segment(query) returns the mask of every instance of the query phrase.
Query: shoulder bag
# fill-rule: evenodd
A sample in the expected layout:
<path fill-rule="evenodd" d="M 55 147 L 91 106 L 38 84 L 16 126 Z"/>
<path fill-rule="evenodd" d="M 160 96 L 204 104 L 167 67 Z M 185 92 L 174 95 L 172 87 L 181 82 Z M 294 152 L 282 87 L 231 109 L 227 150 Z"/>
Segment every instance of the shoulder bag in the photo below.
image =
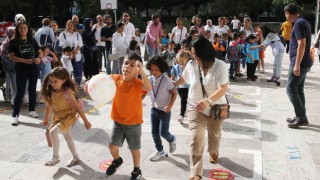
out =
<path fill-rule="evenodd" d="M 229 102 L 226 95 L 225 95 L 227 102 L 226 104 L 216 104 L 212 106 L 210 103 L 211 110 L 210 108 L 210 118 L 212 118 L 214 120 L 223 120 L 229 118 L 230 114 L 230 107 Z M 199 73 L 201 86 L 204 98 L 207 98 L 208 96 L 205 90 L 203 83 L 203 79 L 201 73 L 200 66 L 198 66 L 199 68 Z"/>

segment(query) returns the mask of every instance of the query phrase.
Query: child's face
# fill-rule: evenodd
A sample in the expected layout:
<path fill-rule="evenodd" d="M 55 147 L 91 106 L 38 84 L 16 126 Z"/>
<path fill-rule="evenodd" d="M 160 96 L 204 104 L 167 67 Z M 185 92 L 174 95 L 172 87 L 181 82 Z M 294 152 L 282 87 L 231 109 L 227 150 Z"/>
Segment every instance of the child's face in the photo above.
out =
<path fill-rule="evenodd" d="M 219 37 L 215 37 L 214 40 L 214 42 L 218 42 L 219 41 Z"/>
<path fill-rule="evenodd" d="M 169 44 L 169 49 L 172 50 L 174 49 L 175 45 L 176 44 L 171 43 L 173 44 Z"/>
<path fill-rule="evenodd" d="M 133 78 L 137 76 L 139 71 L 138 72 L 138 68 L 136 64 L 136 60 L 132 60 L 126 59 L 124 62 L 123 66 L 122 67 L 122 73 L 125 77 L 126 78 Z"/>
<path fill-rule="evenodd" d="M 135 31 L 135 35 L 138 36 L 140 36 L 140 31 Z"/>
<path fill-rule="evenodd" d="M 249 42 L 252 44 L 256 42 L 256 39 L 249 39 Z"/>
<path fill-rule="evenodd" d="M 53 76 L 49 76 L 49 82 L 53 89 L 57 90 L 61 90 L 62 85 L 66 82 L 66 80 L 62 80 L 57 78 Z"/>
<path fill-rule="evenodd" d="M 181 66 L 185 66 L 187 63 L 188 59 L 185 57 L 180 57 L 178 62 L 179 62 L 180 67 Z"/>
<path fill-rule="evenodd" d="M 222 40 L 223 39 L 225 41 L 229 40 L 228 39 L 228 36 L 223 36 Z"/>
<path fill-rule="evenodd" d="M 165 37 L 169 34 L 167 32 L 163 32 L 163 36 Z"/>
<path fill-rule="evenodd" d="M 49 56 L 48 55 L 50 51 L 49 50 L 49 49 L 50 48 L 47 48 L 43 50 L 43 57 Z"/>
<path fill-rule="evenodd" d="M 157 65 L 151 64 L 150 71 L 151 75 L 156 76 L 154 77 L 158 77 L 162 75 L 162 73 Z"/>
<path fill-rule="evenodd" d="M 71 51 L 69 52 L 70 51 L 66 51 L 62 53 L 65 54 L 63 55 L 70 56 L 72 52 Z"/>

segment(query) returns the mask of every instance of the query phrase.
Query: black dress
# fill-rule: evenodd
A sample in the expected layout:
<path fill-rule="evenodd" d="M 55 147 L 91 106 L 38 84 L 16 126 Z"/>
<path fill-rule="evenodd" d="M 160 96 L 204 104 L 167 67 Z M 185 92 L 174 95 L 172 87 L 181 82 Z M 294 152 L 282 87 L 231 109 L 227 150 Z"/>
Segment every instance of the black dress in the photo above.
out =
<path fill-rule="evenodd" d="M 86 79 L 87 80 L 88 80 L 93 76 L 97 74 L 99 74 L 99 68 L 97 56 L 98 49 L 96 45 L 96 41 L 95 36 L 96 29 L 93 30 L 93 31 L 90 29 L 86 29 L 82 32 L 82 36 L 83 44 L 82 51 L 85 60 L 83 68 L 84 70 L 84 75 Z"/>

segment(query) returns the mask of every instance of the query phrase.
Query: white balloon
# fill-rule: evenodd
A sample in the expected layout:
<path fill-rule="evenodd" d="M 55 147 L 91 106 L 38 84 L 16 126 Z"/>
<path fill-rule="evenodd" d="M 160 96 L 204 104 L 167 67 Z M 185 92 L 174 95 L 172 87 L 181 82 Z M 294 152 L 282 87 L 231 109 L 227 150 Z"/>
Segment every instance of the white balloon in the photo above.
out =
<path fill-rule="evenodd" d="M 94 76 L 89 80 L 88 87 L 88 92 L 91 98 L 92 99 L 97 102 L 102 103 L 107 103 L 113 100 L 116 90 L 116 86 L 111 76 L 106 74 L 99 74 Z"/>

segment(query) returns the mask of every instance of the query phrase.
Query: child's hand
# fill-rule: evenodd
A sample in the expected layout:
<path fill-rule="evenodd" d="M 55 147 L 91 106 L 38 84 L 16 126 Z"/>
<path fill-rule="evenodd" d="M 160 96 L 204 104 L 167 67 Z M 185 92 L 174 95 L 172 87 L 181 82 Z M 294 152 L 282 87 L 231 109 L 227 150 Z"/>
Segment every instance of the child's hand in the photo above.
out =
<path fill-rule="evenodd" d="M 48 124 L 48 120 L 46 118 L 42 123 L 43 126 L 47 126 Z"/>
<path fill-rule="evenodd" d="M 140 61 L 136 61 L 136 64 L 138 68 L 139 72 L 140 75 L 143 71 L 143 67 L 141 62 Z"/>
<path fill-rule="evenodd" d="M 171 111 L 172 106 L 169 105 L 165 107 L 164 110 L 164 111 L 168 113 L 169 112 Z"/>
<path fill-rule="evenodd" d="M 88 129 L 92 128 L 90 127 L 92 126 L 90 122 L 88 121 L 89 122 L 85 122 L 85 127 Z"/>

